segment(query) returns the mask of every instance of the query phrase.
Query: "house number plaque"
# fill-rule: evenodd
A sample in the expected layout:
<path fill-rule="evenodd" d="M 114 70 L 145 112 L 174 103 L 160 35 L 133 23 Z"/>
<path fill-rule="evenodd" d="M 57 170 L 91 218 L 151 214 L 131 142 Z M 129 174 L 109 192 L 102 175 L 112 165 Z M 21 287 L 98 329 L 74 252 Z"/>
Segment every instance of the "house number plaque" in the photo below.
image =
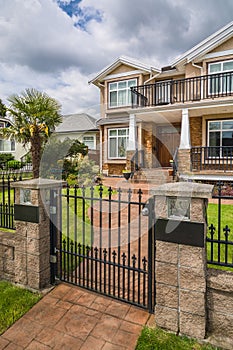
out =
<path fill-rule="evenodd" d="M 190 198 L 174 197 L 169 197 L 167 198 L 168 218 L 175 219 L 190 220 Z"/>

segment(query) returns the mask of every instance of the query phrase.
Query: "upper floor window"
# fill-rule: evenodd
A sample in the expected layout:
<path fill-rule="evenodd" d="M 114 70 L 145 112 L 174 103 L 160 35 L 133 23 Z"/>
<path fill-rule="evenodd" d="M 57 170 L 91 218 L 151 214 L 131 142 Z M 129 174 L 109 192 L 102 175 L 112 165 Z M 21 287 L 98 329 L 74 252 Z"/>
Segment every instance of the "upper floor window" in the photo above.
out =
<path fill-rule="evenodd" d="M 208 121 L 208 146 L 211 146 L 211 149 L 209 151 L 209 156 L 216 157 L 225 157 L 229 150 L 228 149 L 224 149 L 225 146 L 229 146 L 233 147 L 233 119 L 229 119 L 227 120 L 216 120 Z M 232 149 L 231 147 L 231 151 L 232 153 Z"/>
<path fill-rule="evenodd" d="M 209 88 L 209 93 L 212 94 L 219 94 L 233 92 L 233 60 L 229 61 L 226 61 L 214 63 L 209 64 L 209 74 L 214 76 L 209 78 L 210 79 Z"/>
<path fill-rule="evenodd" d="M 88 148 L 89 149 L 93 149 L 91 150 L 95 149 L 95 137 L 93 136 L 83 136 L 83 142 Z"/>
<path fill-rule="evenodd" d="M 130 88 L 137 85 L 137 80 L 135 79 L 130 79 L 132 80 L 127 80 L 109 83 L 109 107 L 113 108 L 115 107 L 119 107 L 131 105 L 132 101 L 131 93 Z"/>

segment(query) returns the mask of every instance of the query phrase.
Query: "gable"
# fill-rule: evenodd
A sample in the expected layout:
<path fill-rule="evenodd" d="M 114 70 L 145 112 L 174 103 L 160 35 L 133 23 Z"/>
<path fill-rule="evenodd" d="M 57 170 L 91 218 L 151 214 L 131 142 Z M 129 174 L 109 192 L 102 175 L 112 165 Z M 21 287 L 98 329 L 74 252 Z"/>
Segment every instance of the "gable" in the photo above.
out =
<path fill-rule="evenodd" d="M 110 74 L 112 75 L 124 73 L 132 72 L 134 71 L 135 73 L 135 68 L 133 67 L 128 66 L 130 65 L 121 64 L 120 66 L 113 70 Z"/>
<path fill-rule="evenodd" d="M 220 45 L 208 53 L 213 53 L 220 52 L 224 51 L 233 50 L 233 37 L 231 38 Z"/>

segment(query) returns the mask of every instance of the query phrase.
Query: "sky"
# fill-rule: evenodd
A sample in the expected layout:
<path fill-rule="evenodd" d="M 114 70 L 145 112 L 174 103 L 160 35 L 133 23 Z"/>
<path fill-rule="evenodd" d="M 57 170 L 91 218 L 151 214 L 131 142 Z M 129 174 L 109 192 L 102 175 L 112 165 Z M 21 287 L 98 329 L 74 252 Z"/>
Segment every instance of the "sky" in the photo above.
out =
<path fill-rule="evenodd" d="M 120 56 L 127 56 L 159 68 L 170 64 L 177 57 L 225 25 L 233 20 L 233 0 L 227 0 L 97 0 L 0 0 L 0 97 L 7 106 L 7 98 L 13 94 L 19 94 L 27 88 L 35 88 L 46 93 L 61 102 L 63 114 L 81 113 L 85 112 L 98 118 L 99 114 L 99 92 L 97 87 L 88 84 L 89 80 L 105 67 L 113 62 Z"/>

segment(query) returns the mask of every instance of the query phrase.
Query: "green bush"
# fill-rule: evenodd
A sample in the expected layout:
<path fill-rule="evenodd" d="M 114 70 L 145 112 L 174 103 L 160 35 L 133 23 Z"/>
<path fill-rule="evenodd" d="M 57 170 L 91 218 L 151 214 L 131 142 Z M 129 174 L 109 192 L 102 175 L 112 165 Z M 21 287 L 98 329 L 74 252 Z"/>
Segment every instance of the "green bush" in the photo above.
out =
<path fill-rule="evenodd" d="M 11 160 L 7 162 L 7 168 L 10 169 L 16 169 L 14 170 L 22 168 L 24 164 L 22 162 L 15 160 Z"/>

